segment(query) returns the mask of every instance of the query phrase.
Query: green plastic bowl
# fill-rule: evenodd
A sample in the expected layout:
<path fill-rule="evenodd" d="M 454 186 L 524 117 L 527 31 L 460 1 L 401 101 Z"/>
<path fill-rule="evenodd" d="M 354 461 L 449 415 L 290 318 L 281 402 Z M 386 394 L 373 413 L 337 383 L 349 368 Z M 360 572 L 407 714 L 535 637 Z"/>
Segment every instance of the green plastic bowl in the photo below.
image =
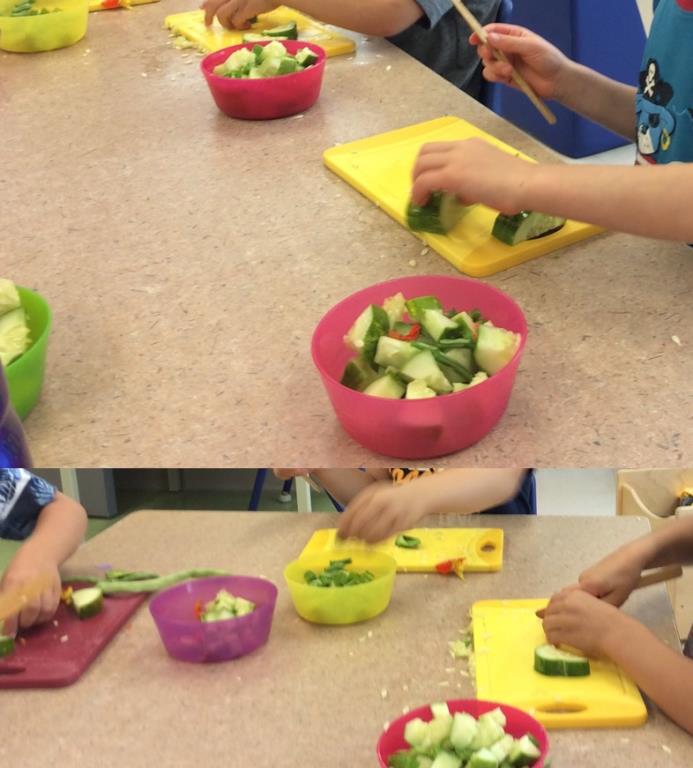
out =
<path fill-rule="evenodd" d="M 11 404 L 21 420 L 25 419 L 37 403 L 43 386 L 47 345 L 52 319 L 50 309 L 43 297 L 28 289 L 17 286 L 21 302 L 26 314 L 32 342 L 28 350 L 6 367 L 6 375 Z"/>

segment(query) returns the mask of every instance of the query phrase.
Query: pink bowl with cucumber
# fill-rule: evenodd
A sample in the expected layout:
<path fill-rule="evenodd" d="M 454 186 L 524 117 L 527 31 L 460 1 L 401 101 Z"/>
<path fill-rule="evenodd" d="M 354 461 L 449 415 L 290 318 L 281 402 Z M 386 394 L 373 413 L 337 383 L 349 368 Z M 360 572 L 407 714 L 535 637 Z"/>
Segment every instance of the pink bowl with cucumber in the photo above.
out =
<path fill-rule="evenodd" d="M 233 118 L 251 120 L 264 120 L 282 118 L 300 113 L 310 108 L 318 99 L 321 89 L 326 57 L 324 50 L 318 46 L 304 40 L 283 40 L 277 41 L 263 41 L 233 46 L 211 53 L 202 60 L 201 67 L 214 101 L 221 112 Z M 260 60 L 261 50 L 270 45 L 276 46 L 279 41 L 284 48 L 289 61 L 300 60 L 302 55 L 309 55 L 309 63 L 297 67 L 295 71 L 283 74 L 279 71 L 272 75 L 273 69 L 265 69 L 270 62 Z M 258 52 L 258 67 L 251 67 L 253 74 L 248 76 L 221 75 L 214 72 L 220 72 L 223 64 L 240 51 Z"/>
<path fill-rule="evenodd" d="M 498 768 L 502 765 L 512 768 L 547 768 L 549 764 L 549 738 L 542 725 L 527 712 L 500 703 L 473 700 L 452 700 L 418 708 L 397 719 L 386 727 L 377 744 L 376 751 L 381 768 L 461 768 Z"/>
<path fill-rule="evenodd" d="M 365 447 L 382 455 L 410 459 L 426 459 L 461 451 L 485 437 L 500 420 L 507 406 L 526 341 L 527 325 L 521 309 L 508 295 L 488 284 L 459 277 L 441 276 L 416 276 L 391 280 L 354 293 L 328 311 L 316 328 L 312 341 L 312 356 L 339 422 L 348 434 Z M 393 298 L 402 303 L 403 297 L 406 306 L 393 309 Z M 412 339 L 412 331 L 422 334 Z"/>
<path fill-rule="evenodd" d="M 265 644 L 269 637 L 277 595 L 277 587 L 266 579 L 243 576 L 219 576 L 192 580 L 174 586 L 161 592 L 151 599 L 149 608 L 164 645 L 170 656 L 182 661 L 199 663 L 226 661 L 246 655 Z M 225 602 L 219 599 L 223 593 L 226 597 Z"/>

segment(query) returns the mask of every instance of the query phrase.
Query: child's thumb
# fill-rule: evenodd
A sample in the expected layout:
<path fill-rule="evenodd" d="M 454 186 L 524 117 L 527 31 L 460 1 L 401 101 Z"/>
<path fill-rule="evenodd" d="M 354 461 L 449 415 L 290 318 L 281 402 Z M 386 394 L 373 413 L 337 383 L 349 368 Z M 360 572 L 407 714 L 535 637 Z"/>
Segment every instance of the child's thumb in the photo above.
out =
<path fill-rule="evenodd" d="M 490 46 L 505 53 L 523 56 L 528 55 L 536 50 L 536 42 L 531 35 L 510 35 L 493 32 L 488 34 L 488 42 Z"/>

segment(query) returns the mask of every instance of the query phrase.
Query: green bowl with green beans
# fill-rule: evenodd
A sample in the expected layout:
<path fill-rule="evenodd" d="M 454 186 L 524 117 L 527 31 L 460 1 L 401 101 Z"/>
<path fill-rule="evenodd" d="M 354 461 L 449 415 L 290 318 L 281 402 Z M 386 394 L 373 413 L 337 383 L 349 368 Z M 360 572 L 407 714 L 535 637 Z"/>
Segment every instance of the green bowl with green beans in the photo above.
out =
<path fill-rule="evenodd" d="M 387 555 L 369 550 L 348 550 L 340 548 L 338 552 L 302 557 L 286 566 L 284 575 L 296 612 L 304 619 L 313 623 L 335 625 L 346 625 L 369 620 L 383 612 L 389 605 L 393 589 L 396 570 L 396 561 Z"/>

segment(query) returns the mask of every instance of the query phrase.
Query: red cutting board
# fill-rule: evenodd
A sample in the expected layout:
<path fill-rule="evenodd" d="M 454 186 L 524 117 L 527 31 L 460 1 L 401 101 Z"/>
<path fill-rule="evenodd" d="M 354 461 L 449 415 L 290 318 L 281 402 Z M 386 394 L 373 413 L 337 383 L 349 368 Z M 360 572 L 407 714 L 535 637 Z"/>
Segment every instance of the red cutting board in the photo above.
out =
<path fill-rule="evenodd" d="M 14 653 L 0 661 L 0 689 L 37 688 L 54 688 L 68 686 L 77 681 L 148 596 L 140 594 L 114 597 L 104 597 L 104 607 L 100 613 L 88 619 L 80 620 L 70 607 L 61 602 L 53 621 L 20 633 Z"/>

